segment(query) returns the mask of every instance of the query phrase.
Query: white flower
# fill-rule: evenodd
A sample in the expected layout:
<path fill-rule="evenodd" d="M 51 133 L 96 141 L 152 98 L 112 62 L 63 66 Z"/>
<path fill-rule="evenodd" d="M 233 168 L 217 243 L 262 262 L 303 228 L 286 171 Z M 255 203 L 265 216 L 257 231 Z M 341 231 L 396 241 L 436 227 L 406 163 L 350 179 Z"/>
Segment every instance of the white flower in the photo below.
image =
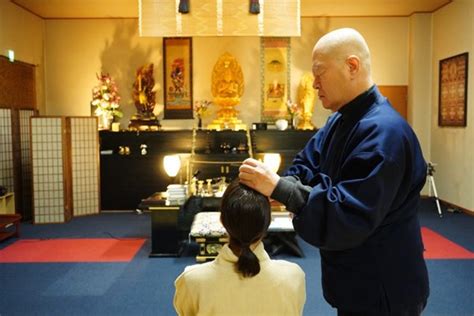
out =
<path fill-rule="evenodd" d="M 109 74 L 101 74 L 96 76 L 100 83 L 92 89 L 92 97 L 91 106 L 95 107 L 94 112 L 96 115 L 101 116 L 106 115 L 112 117 L 122 117 L 123 115 L 119 108 L 120 96 L 119 96 L 116 84 Z"/>

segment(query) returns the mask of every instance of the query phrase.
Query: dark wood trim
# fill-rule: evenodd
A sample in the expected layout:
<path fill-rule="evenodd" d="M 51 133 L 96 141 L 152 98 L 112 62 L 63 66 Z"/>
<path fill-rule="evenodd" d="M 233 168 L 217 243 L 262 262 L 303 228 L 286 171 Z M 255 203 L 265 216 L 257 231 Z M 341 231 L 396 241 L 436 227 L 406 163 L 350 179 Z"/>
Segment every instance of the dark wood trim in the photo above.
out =
<path fill-rule="evenodd" d="M 22 9 L 35 16 L 39 18 L 44 19 L 44 17 L 43 17 L 26 7 L 18 3 L 14 0 L 11 0 L 11 4 L 12 3 Z"/>
<path fill-rule="evenodd" d="M 4 56 L 0 56 L 0 106 L 17 109 L 19 108 L 37 110 L 36 80 L 36 66 L 28 63 L 17 60 L 10 62 L 8 58 Z"/>
<path fill-rule="evenodd" d="M 66 223 L 71 220 L 73 216 L 73 210 L 72 183 L 72 162 L 71 147 L 72 149 L 71 140 L 71 124 L 70 120 L 65 117 L 61 117 L 61 125 L 62 129 L 61 133 L 63 149 L 63 174 L 64 180 L 63 184 L 64 196 L 64 217 Z"/>
<path fill-rule="evenodd" d="M 408 85 L 377 85 L 378 88 L 382 95 L 386 97 L 390 103 L 405 120 L 408 120 L 408 99 L 409 89 Z"/>
<path fill-rule="evenodd" d="M 33 67 L 37 67 L 38 65 L 33 64 L 19 60 L 15 58 L 14 62 L 13 63 L 21 64 L 31 66 Z M 8 61 L 9 62 L 10 62 L 8 57 L 6 56 L 0 55 L 0 58 L 2 58 Z"/>
<path fill-rule="evenodd" d="M 457 209 L 470 216 L 474 216 L 474 211 L 467 209 L 463 207 L 457 205 L 453 203 L 440 199 L 439 199 L 441 202 L 449 207 Z"/>
<path fill-rule="evenodd" d="M 14 177 L 14 181 L 15 201 L 16 213 L 20 213 L 23 214 L 23 204 L 22 199 L 23 195 L 22 176 L 21 146 L 20 137 L 20 132 L 19 113 L 18 109 L 12 109 L 11 112 L 12 141 L 13 161 Z"/>
<path fill-rule="evenodd" d="M 466 214 L 470 216 L 474 216 L 474 211 L 467 209 L 463 207 L 459 206 L 455 204 L 439 198 L 440 203 L 448 207 L 457 209 Z M 421 196 L 422 199 L 431 199 L 429 198 L 435 199 L 433 198 L 435 197 L 423 194 Z"/>

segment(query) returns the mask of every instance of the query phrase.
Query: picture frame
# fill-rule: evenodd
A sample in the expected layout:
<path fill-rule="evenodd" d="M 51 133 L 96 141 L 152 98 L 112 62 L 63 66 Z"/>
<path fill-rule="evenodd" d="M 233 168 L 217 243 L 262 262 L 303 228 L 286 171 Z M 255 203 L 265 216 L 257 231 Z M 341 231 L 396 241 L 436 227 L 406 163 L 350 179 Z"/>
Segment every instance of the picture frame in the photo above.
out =
<path fill-rule="evenodd" d="M 261 121 L 267 123 L 274 124 L 277 119 L 288 119 L 289 115 L 286 103 L 290 96 L 290 37 L 262 37 L 261 42 Z"/>
<path fill-rule="evenodd" d="M 163 55 L 164 105 L 164 110 L 163 119 L 193 119 L 192 68 L 192 37 L 173 37 L 171 38 L 163 38 Z"/>
<path fill-rule="evenodd" d="M 438 123 L 439 126 L 451 127 L 465 127 L 467 124 L 467 112 L 468 68 L 468 52 L 464 53 L 440 60 L 439 65 L 439 100 Z"/>

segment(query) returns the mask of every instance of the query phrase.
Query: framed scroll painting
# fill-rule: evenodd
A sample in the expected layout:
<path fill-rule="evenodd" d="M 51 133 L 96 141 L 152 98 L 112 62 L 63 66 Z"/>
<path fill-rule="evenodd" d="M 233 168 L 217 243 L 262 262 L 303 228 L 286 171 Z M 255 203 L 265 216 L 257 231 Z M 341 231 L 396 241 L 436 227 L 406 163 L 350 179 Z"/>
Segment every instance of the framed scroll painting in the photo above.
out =
<path fill-rule="evenodd" d="M 164 78 L 164 119 L 193 119 L 193 113 L 192 80 L 192 37 L 183 37 L 181 38 L 163 38 L 163 56 Z"/>
<path fill-rule="evenodd" d="M 261 122 L 273 123 L 280 118 L 289 118 L 286 102 L 290 97 L 289 93 L 290 83 L 290 38 L 279 38 L 261 37 L 261 102 L 262 106 L 261 113 Z"/>
<path fill-rule="evenodd" d="M 440 59 L 439 68 L 439 103 L 438 122 L 439 126 L 447 126 L 462 127 L 466 126 L 467 110 L 468 59 L 468 52 L 441 60 Z"/>

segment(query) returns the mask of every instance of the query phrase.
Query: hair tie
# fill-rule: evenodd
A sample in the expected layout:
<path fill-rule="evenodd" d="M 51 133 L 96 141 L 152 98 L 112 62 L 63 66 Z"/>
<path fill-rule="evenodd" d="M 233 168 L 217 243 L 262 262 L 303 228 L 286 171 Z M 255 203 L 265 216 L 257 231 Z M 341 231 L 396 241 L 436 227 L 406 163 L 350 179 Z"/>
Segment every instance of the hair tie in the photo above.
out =
<path fill-rule="evenodd" d="M 251 243 L 249 242 L 242 242 L 240 243 L 242 248 L 250 248 Z"/>

